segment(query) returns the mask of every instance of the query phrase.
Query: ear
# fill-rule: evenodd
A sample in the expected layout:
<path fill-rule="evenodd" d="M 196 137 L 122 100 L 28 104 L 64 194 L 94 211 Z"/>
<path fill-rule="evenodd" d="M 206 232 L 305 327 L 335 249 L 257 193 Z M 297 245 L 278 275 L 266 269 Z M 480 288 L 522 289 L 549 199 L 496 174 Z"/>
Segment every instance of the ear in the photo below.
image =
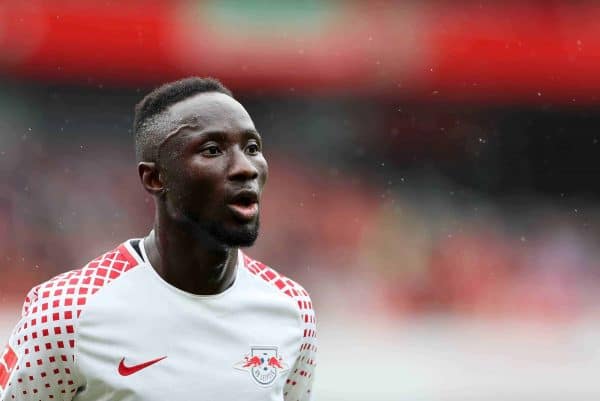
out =
<path fill-rule="evenodd" d="M 140 162 L 138 165 L 138 173 L 142 184 L 145 190 L 152 195 L 157 196 L 163 192 L 164 188 L 158 169 L 155 163 L 151 162 Z"/>

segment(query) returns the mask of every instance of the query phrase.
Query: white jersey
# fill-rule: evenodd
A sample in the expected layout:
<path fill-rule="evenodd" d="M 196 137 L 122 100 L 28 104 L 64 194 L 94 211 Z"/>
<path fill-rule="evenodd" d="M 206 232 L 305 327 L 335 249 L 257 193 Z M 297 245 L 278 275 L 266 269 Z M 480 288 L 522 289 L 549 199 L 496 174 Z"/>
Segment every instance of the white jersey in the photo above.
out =
<path fill-rule="evenodd" d="M 316 354 L 315 319 L 310 298 L 300 285 L 240 252 L 234 285 L 218 295 L 202 296 L 184 292 L 163 281 L 149 263 L 142 246 L 140 254 L 135 250 L 139 240 L 130 240 L 91 262 L 81 269 L 65 273 L 32 289 L 26 298 L 21 318 L 0 358 L 0 401 L 20 400 L 133 401 L 195 400 L 202 401 L 310 401 Z"/>

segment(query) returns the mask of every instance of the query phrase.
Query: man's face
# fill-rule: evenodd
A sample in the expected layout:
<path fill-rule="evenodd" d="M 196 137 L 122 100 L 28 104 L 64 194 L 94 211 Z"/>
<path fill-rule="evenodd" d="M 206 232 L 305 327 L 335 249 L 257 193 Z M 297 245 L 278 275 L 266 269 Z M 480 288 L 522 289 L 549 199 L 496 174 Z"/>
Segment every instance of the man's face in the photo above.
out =
<path fill-rule="evenodd" d="M 165 189 L 165 199 L 170 217 L 192 224 L 191 228 L 209 236 L 218 243 L 230 246 L 251 246 L 257 238 L 259 225 L 259 207 L 262 190 L 267 178 L 268 170 L 267 163 L 262 153 L 262 142 L 251 118 L 242 105 L 232 98 L 222 93 L 212 92 L 196 95 L 170 106 L 167 116 L 177 127 L 160 146 L 158 163 Z"/>

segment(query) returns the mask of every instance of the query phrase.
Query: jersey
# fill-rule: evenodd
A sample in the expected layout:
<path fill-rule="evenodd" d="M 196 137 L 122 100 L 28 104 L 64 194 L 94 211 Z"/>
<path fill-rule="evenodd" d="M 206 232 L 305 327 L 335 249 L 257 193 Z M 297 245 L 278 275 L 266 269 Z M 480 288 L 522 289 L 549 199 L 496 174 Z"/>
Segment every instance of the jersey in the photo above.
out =
<path fill-rule="evenodd" d="M 182 291 L 163 280 L 152 267 L 139 240 L 128 240 L 113 250 L 95 259 L 82 268 L 62 274 L 32 289 L 26 297 L 21 318 L 0 357 L 0 401 L 58 400 L 93 401 L 235 400 L 256 401 L 310 401 L 317 352 L 315 318 L 309 294 L 298 284 L 239 251 L 234 283 L 224 292 L 209 296 L 195 295 Z"/>

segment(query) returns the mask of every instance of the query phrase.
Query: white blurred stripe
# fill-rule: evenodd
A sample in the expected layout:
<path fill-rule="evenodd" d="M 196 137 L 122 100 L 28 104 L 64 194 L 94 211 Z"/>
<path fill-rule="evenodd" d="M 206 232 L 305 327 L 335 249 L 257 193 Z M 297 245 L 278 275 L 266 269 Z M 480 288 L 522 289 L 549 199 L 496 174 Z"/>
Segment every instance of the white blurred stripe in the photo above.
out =
<path fill-rule="evenodd" d="M 349 401 L 370 400 L 374 401 L 431 400 L 473 401 L 600 400 L 600 383 L 597 379 L 600 368 L 600 320 L 563 324 L 541 324 L 500 321 L 478 321 L 447 318 L 411 321 L 398 325 L 367 320 L 353 324 L 339 321 L 335 323 L 321 316 L 319 331 L 319 354 L 315 393 L 320 401 Z"/>
<path fill-rule="evenodd" d="M 597 379 L 600 368 L 600 319 L 591 319 L 563 324 L 546 324 L 496 320 L 486 321 L 452 318 L 410 320 L 397 324 L 369 319 L 357 320 L 334 320 L 320 315 L 318 366 L 315 393 L 315 401 L 529 401 L 600 400 L 600 383 Z M 19 305 L 0 309 L 0 343 L 5 343 L 20 313 Z"/>

